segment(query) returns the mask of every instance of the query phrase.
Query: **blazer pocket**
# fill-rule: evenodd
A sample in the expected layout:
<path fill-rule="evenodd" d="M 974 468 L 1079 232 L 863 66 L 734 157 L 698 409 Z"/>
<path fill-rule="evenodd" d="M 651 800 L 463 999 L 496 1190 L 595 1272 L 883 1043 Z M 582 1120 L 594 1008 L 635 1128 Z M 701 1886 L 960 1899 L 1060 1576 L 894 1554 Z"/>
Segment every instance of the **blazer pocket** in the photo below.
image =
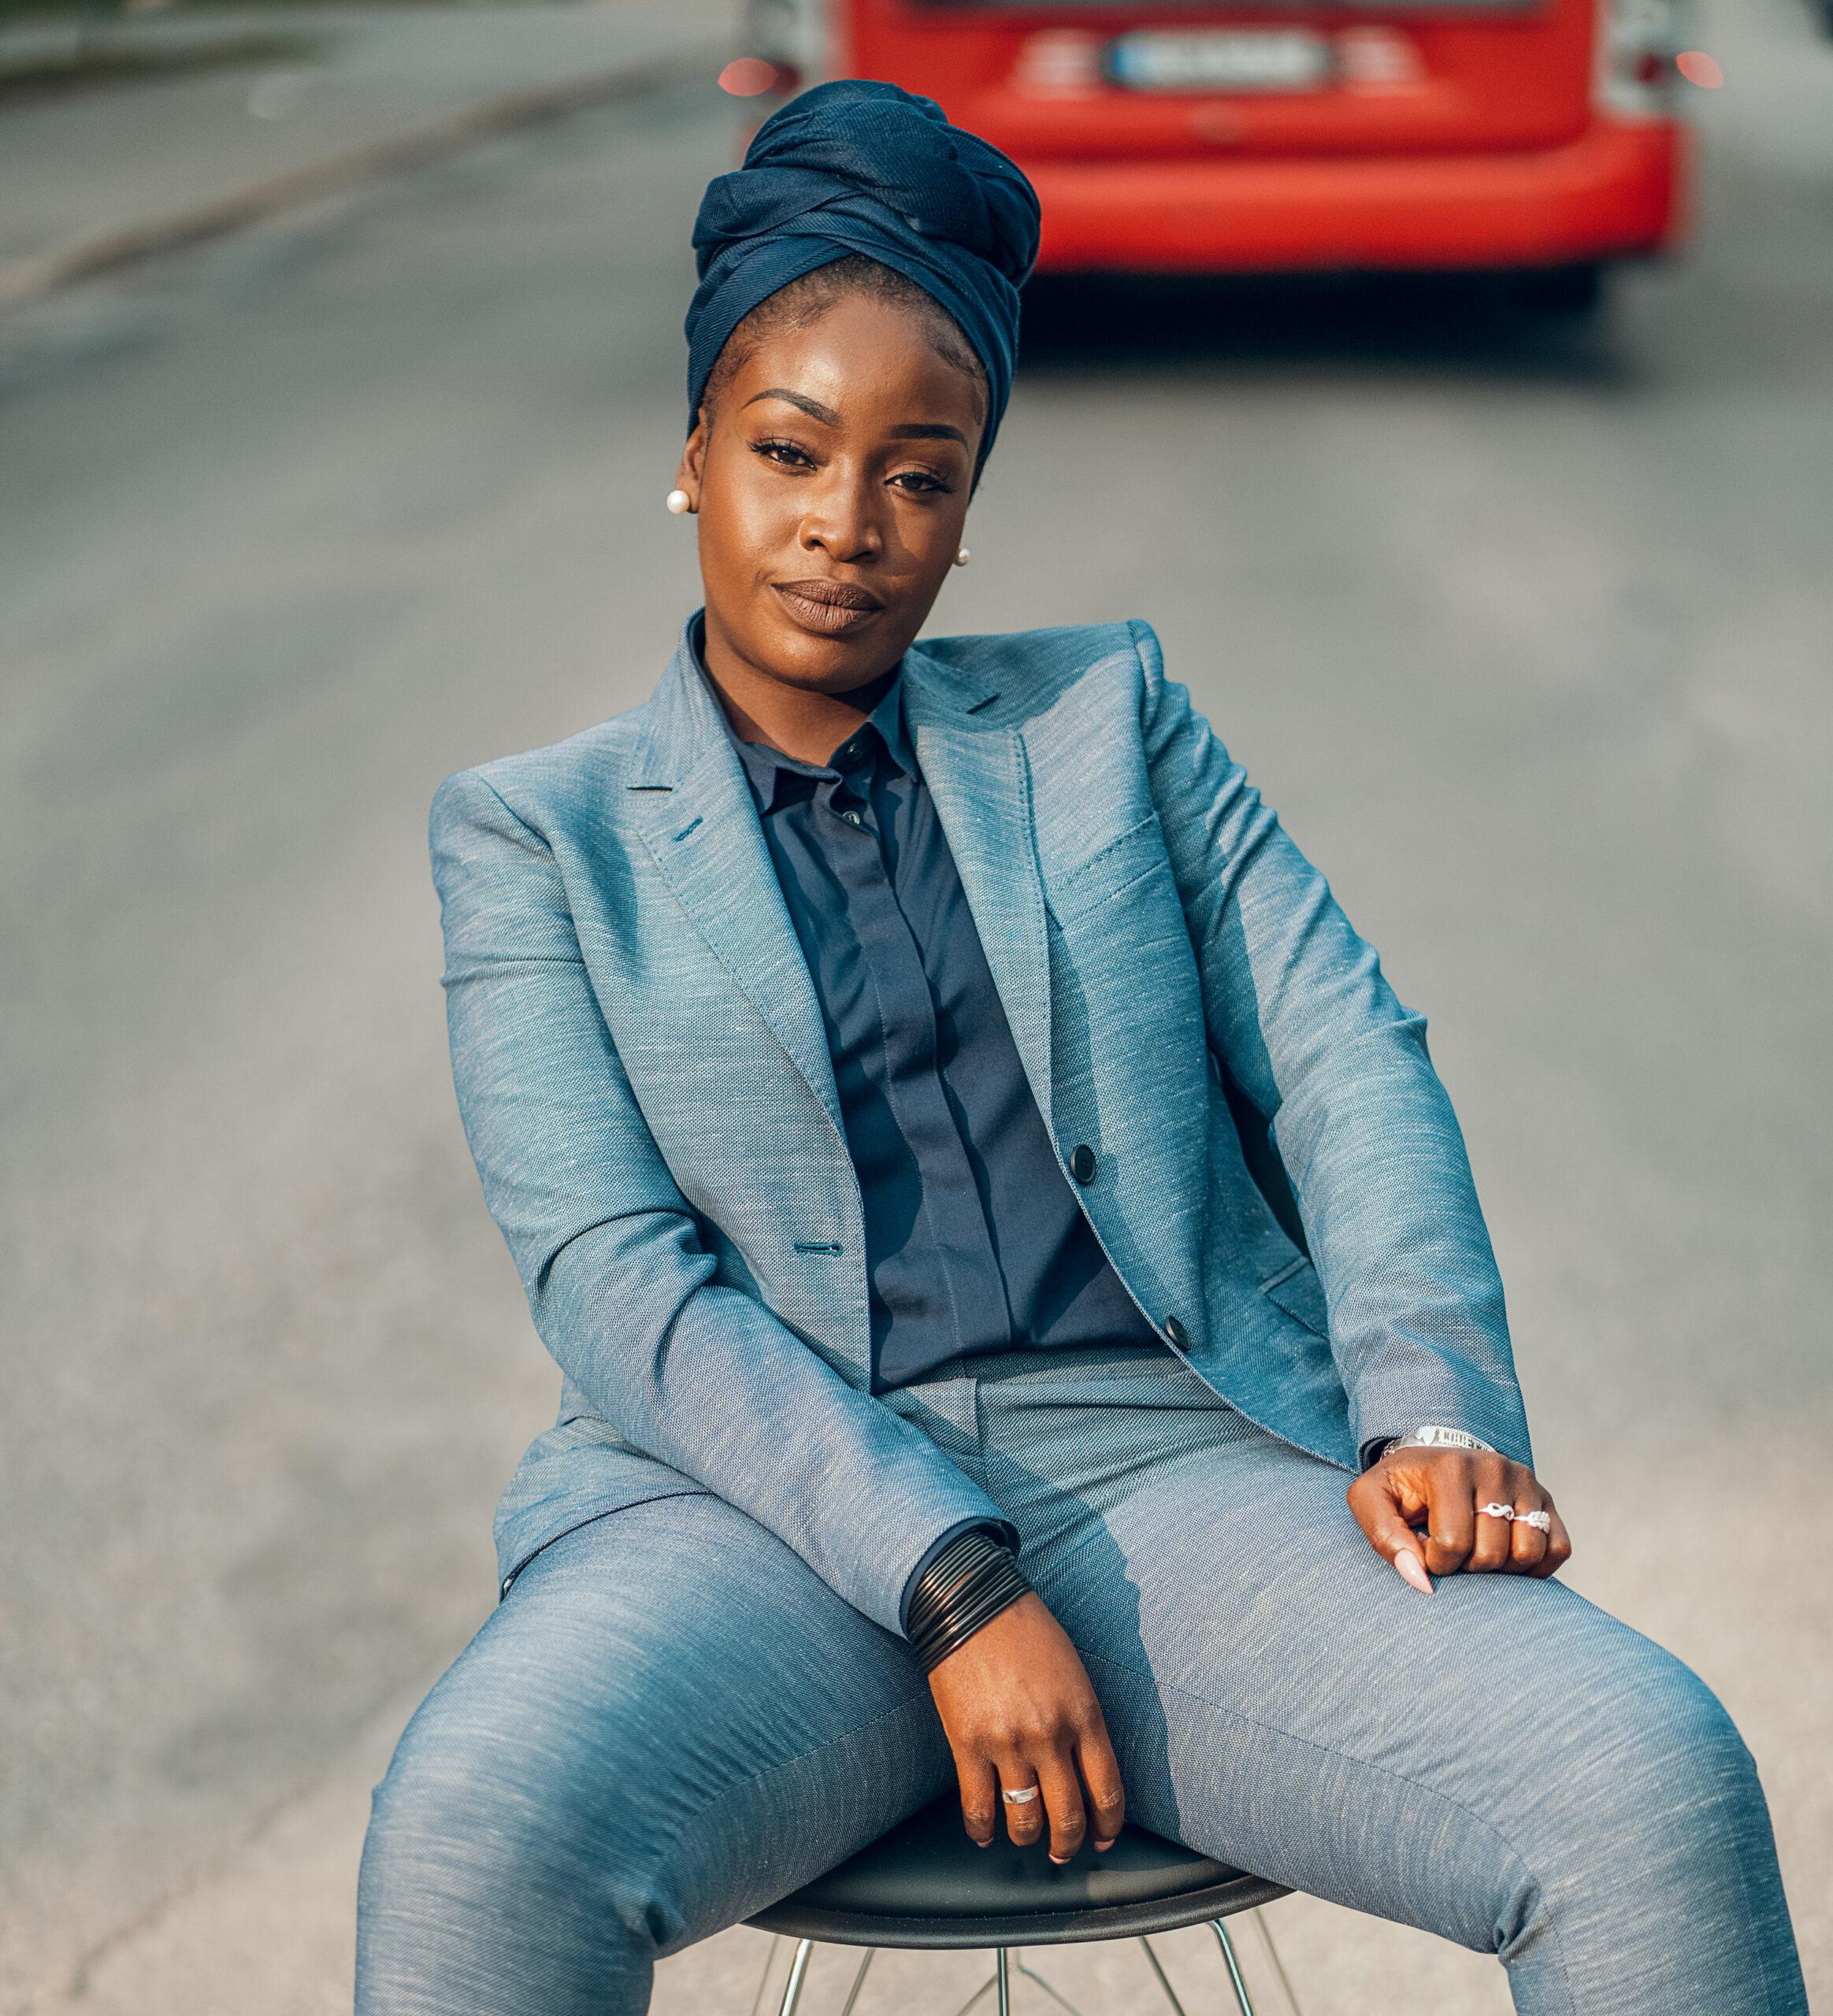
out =
<path fill-rule="evenodd" d="M 1069 868 L 1046 872 L 1044 880 L 1046 902 L 1059 924 L 1079 917 L 1126 893 L 1160 868 L 1170 871 L 1159 817 L 1155 810 L 1099 846 L 1094 852 Z"/>
<path fill-rule="evenodd" d="M 1328 1312 L 1324 1292 L 1315 1266 L 1310 1260 L 1303 1258 L 1262 1284 L 1260 1292 L 1270 1300 L 1319 1336 L 1328 1340 Z"/>

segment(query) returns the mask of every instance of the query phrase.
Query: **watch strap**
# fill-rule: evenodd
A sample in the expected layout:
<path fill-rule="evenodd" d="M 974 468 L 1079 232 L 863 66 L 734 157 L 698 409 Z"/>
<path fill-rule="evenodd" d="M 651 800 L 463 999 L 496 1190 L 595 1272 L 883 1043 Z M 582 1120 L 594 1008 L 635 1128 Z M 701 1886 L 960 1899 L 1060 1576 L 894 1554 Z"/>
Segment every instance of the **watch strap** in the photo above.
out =
<path fill-rule="evenodd" d="M 1381 1453 L 1383 1456 L 1394 1450 L 1414 1447 L 1453 1449 L 1473 1453 L 1498 1453 L 1493 1446 L 1464 1430 L 1438 1425 L 1425 1425 L 1389 1442 Z"/>

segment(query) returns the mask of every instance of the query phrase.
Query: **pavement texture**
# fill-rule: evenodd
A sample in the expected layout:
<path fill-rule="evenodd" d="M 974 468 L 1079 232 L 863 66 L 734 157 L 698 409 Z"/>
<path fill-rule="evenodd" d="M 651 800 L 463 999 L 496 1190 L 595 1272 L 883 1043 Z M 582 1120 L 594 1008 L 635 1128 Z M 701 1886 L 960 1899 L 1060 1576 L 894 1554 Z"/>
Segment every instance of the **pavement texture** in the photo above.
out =
<path fill-rule="evenodd" d="M 277 7 L 125 17 L 102 32 L 106 47 L 129 50 L 203 50 L 269 36 L 300 45 L 288 57 L 8 104 L 0 122 L 0 302 L 56 283 L 68 269 L 191 233 L 200 222 L 251 198 L 257 213 L 291 206 L 295 189 L 363 178 L 417 139 L 432 142 L 494 109 L 506 124 L 595 84 L 609 94 L 620 80 L 667 61 L 714 76 L 734 45 L 735 10 L 725 0 L 582 0 L 582 4 L 491 4 Z M 62 51 L 74 34 L 69 28 L 30 22 L 0 29 L 0 74 Z"/>
<path fill-rule="evenodd" d="M 0 318 L 0 1336 L 6 1338 L 0 1573 L 0 2008 L 9 2016 L 298 2016 L 348 2007 L 354 1877 L 370 1790 L 410 1709 L 490 1611 L 494 1499 L 558 1391 L 469 1168 L 447 1077 L 425 809 L 449 770 L 568 733 L 645 695 L 696 595 L 690 527 L 662 510 L 679 449 L 692 211 L 739 137 L 730 103 L 687 86 L 513 137 Z M 1631 275 L 1592 335 L 1512 335 L 1366 293 L 1281 308 L 1238 295 L 1047 303 L 938 630 L 1141 616 L 1432 1028 L 1500 1251 L 1542 1468 L 1577 1536 L 1573 1583 L 1694 1664 L 1738 1718 L 1770 1794 L 1813 1994 L 1833 1996 L 1833 1592 L 1820 1546 L 1833 1384 L 1827 1349 L 1833 587 L 1826 560 L 1833 433 L 1833 51 L 1789 0 L 1713 0 L 1698 32 L 1728 82 L 1700 102 L 1708 165 L 1698 249 L 1672 269 Z M 1505 2010 L 1493 1963 L 1415 1933 L 1295 1898 L 1265 1914 L 1306 2016 Z M 770 1943 L 738 1928 L 663 1963 L 655 2007 L 666 2016 L 750 2007 Z M 1159 1994 L 1135 1947 L 1037 1957 L 1082 2007 L 1145 2012 Z M 858 2016 L 957 2006 L 978 1963 L 900 1956 L 874 1972 Z M 1214 1961 L 1193 1933 L 1160 1946 L 1192 2008 L 1220 2006 Z M 837 2011 L 852 1966 L 828 1954 L 807 2007 Z M 1267 2009 L 1283 2003 L 1257 1932 L 1247 1955 Z"/>

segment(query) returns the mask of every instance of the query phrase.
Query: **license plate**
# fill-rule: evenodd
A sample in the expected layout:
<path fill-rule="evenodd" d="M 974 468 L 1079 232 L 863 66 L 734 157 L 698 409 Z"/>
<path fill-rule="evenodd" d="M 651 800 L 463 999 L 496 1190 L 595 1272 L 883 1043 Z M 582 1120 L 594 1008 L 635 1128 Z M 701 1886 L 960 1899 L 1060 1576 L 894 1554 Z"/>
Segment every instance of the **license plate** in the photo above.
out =
<path fill-rule="evenodd" d="M 1204 32 L 1137 32 L 1108 43 L 1103 54 L 1103 72 L 1111 83 L 1133 89 L 1164 91 L 1297 91 L 1315 87 L 1328 81 L 1333 69 L 1330 46 L 1324 37 L 1301 31 L 1218 31 Z"/>

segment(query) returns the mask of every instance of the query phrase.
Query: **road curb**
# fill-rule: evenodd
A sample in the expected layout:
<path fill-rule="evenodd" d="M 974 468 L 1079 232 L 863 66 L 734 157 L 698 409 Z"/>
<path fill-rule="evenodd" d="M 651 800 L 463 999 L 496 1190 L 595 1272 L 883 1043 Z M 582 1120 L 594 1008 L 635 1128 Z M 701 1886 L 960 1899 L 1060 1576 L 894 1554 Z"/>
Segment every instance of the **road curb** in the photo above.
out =
<path fill-rule="evenodd" d="M 673 83 L 706 77 L 730 49 L 725 42 L 710 40 L 663 56 L 605 69 L 551 84 L 523 87 L 473 103 L 397 134 L 254 182 L 224 195 L 47 253 L 0 265 L 0 309 L 102 272 L 220 235 L 361 183 L 436 162 L 486 139 L 540 124 L 585 109 L 639 96 Z"/>

